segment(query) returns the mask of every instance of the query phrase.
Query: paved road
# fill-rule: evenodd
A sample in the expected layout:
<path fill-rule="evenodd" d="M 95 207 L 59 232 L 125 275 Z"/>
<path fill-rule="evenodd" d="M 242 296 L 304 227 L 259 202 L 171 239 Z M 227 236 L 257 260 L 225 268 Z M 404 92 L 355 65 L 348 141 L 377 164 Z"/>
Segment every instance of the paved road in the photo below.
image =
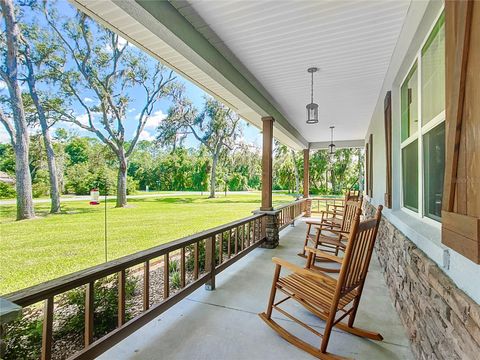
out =
<path fill-rule="evenodd" d="M 132 195 L 128 195 L 127 199 L 145 198 L 156 197 L 167 197 L 171 196 L 192 195 L 200 195 L 202 192 L 188 191 L 183 192 L 165 193 L 146 194 Z M 60 202 L 85 201 L 90 201 L 90 195 L 83 195 L 81 196 L 76 196 L 62 197 Z M 12 205 L 16 204 L 16 199 L 8 199 L 6 200 L 0 200 L 0 205 Z M 49 203 L 51 199 L 47 198 L 42 198 L 40 199 L 34 199 L 33 202 L 36 203 Z M 244 191 L 237 191 L 232 194 L 252 194 L 252 192 Z M 115 194 L 107 197 L 109 199 L 114 199 L 116 198 Z M 220 197 L 225 192 L 217 192 Z M 204 192 L 203 195 L 208 195 L 208 192 Z"/>

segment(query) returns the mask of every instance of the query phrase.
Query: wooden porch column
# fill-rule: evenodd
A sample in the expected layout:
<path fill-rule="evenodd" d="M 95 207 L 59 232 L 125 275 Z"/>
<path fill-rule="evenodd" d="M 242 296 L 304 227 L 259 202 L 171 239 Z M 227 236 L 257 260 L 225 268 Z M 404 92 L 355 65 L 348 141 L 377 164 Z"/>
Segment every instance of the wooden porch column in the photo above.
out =
<path fill-rule="evenodd" d="M 274 117 L 262 117 L 263 129 L 263 136 L 262 159 L 262 199 L 261 206 L 260 210 L 264 211 L 268 211 L 273 210 L 272 203 L 272 162 L 273 140 L 273 127 Z"/>
<path fill-rule="evenodd" d="M 303 195 L 304 199 L 309 197 L 309 149 L 304 149 L 303 152 L 304 166 L 304 170 L 303 189 Z"/>
<path fill-rule="evenodd" d="M 304 163 L 304 168 L 303 189 L 303 197 L 307 199 L 309 198 L 309 166 L 310 166 L 309 162 L 310 152 L 309 154 L 309 149 L 304 149 L 303 151 Z M 311 200 L 307 200 L 304 204 L 305 204 L 304 212 L 304 216 L 309 217 L 311 216 Z"/>

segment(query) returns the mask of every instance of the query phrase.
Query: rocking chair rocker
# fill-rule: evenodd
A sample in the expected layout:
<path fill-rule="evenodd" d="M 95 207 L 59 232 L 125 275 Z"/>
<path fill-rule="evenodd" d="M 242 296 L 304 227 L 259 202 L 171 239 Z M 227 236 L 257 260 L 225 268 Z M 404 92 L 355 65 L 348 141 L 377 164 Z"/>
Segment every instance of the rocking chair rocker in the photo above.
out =
<path fill-rule="evenodd" d="M 381 217 L 382 206 L 378 206 L 375 218 L 360 222 L 361 209 L 357 209 L 356 215 L 350 232 L 344 259 L 325 253 L 318 249 L 306 247 L 309 260 L 305 269 L 278 258 L 271 259 L 276 265 L 271 292 L 266 311 L 258 315 L 283 338 L 299 348 L 321 359 L 346 359 L 327 352 L 327 348 L 333 326 L 349 333 L 374 340 L 383 340 L 382 336 L 378 333 L 360 329 L 353 326 L 364 285 Z M 319 349 L 291 334 L 272 319 L 273 308 L 323 339 Z M 279 305 L 289 300 L 295 300 L 313 314 L 326 321 L 324 334 L 320 333 L 284 310 Z M 325 257 L 341 264 L 341 268 L 338 280 L 324 273 L 315 271 L 309 268 L 313 255 Z M 279 277 L 282 267 L 286 268 L 293 273 L 286 276 Z M 275 297 L 277 290 L 285 294 L 285 298 L 275 302 Z M 341 321 L 348 317 L 347 323 Z"/>

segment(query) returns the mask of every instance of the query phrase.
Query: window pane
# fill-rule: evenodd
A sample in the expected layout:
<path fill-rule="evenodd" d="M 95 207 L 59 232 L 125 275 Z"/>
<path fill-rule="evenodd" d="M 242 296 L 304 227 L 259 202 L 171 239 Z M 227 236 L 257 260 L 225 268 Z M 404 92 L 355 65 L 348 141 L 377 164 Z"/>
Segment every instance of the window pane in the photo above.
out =
<path fill-rule="evenodd" d="M 415 63 L 401 87 L 401 139 L 403 141 L 416 132 L 418 127 L 418 78 L 417 63 Z"/>
<path fill-rule="evenodd" d="M 436 24 L 425 45 L 422 50 L 422 77 L 421 81 L 422 85 L 422 124 L 424 125 L 430 121 L 445 109 L 445 49 L 444 16 L 442 15 Z"/>
<path fill-rule="evenodd" d="M 405 207 L 416 212 L 418 211 L 418 140 L 414 141 L 402 149 L 402 165 L 403 187 L 403 202 Z"/>
<path fill-rule="evenodd" d="M 444 175 L 445 159 L 445 123 L 443 122 L 427 133 L 423 136 L 424 146 L 424 208 L 425 216 L 440 221 L 441 213 Z"/>

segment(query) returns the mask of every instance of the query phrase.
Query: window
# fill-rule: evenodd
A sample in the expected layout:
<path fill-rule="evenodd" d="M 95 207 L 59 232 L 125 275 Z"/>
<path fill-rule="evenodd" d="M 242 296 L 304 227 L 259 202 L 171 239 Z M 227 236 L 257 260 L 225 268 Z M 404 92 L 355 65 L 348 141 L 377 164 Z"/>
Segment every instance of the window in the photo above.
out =
<path fill-rule="evenodd" d="M 423 216 L 440 222 L 441 214 L 445 157 L 445 51 L 444 16 L 442 12 L 424 43 L 400 88 L 401 117 L 402 197 L 402 206 Z"/>

